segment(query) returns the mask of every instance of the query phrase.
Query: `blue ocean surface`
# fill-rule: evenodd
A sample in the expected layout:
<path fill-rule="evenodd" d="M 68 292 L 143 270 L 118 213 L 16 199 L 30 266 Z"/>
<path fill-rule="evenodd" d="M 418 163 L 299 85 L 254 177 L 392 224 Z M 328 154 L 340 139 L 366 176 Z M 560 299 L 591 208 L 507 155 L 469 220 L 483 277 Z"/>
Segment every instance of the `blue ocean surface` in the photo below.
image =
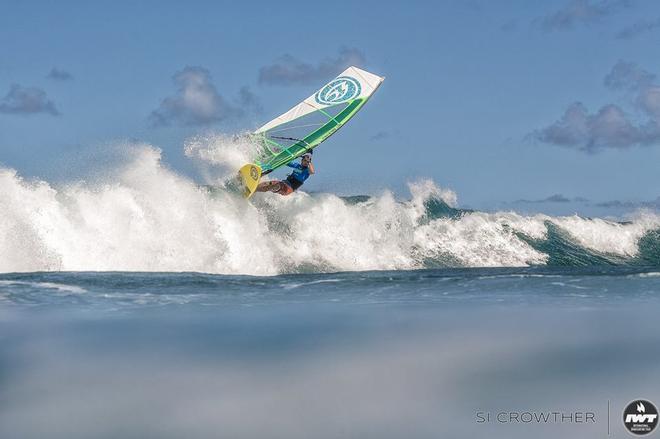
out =
<path fill-rule="evenodd" d="M 657 294 L 660 281 L 660 267 L 613 266 L 562 267 L 462 268 L 417 270 L 292 274 L 273 276 L 221 275 L 197 273 L 70 272 L 15 273 L 0 274 L 0 300 L 6 309 L 62 309 L 104 314 L 116 312 L 128 314 L 160 309 L 195 310 L 300 305 L 379 305 L 395 307 L 420 304 L 426 306 L 480 306 L 491 303 L 503 306 L 542 305 L 577 307 L 623 305 L 660 299 Z"/>
<path fill-rule="evenodd" d="M 623 407 L 634 398 L 660 401 L 660 268 L 643 266 L 542 266 L 518 268 L 452 268 L 421 270 L 291 274 L 275 276 L 216 275 L 192 273 L 77 272 L 0 273 L 0 437 L 5 438 L 208 438 L 392 438 L 485 437 L 594 438 L 627 436 L 621 419 Z M 524 412 L 570 413 L 571 421 L 543 423 L 479 422 L 479 415 Z M 595 422 L 577 422 L 576 412 L 593 412 Z"/>

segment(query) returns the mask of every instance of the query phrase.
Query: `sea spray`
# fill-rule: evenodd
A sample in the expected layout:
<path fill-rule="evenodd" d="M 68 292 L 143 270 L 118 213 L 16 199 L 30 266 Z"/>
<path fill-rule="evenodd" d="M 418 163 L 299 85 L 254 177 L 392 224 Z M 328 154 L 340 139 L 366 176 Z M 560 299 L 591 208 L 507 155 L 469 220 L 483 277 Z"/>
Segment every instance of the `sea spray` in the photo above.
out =
<path fill-rule="evenodd" d="M 97 183 L 77 182 L 56 186 L 43 181 L 27 181 L 12 169 L 0 169 L 0 272 L 55 271 L 190 271 L 225 274 L 273 275 L 281 273 L 413 269 L 433 267 L 522 266 L 554 263 L 552 252 L 559 247 L 549 242 L 556 234 L 549 234 L 549 225 L 562 231 L 562 239 L 571 241 L 572 252 L 617 256 L 609 259 L 574 258 L 575 261 L 658 264 L 660 216 L 652 212 L 640 212 L 627 223 L 577 217 L 523 216 L 513 212 L 490 213 L 459 210 L 454 192 L 439 188 L 430 179 L 410 183 L 410 200 L 400 201 L 388 190 L 374 196 L 348 200 L 328 193 L 310 194 L 299 191 L 287 197 L 259 193 L 249 201 L 230 191 L 210 189 L 162 165 L 160 150 L 145 144 L 134 147 L 132 158 Z M 199 158 L 203 149 L 192 149 Z"/>
<path fill-rule="evenodd" d="M 194 161 L 207 184 L 214 185 L 221 185 L 236 174 L 236 170 L 246 163 L 253 162 L 259 151 L 259 146 L 250 140 L 248 133 L 243 133 L 236 135 L 229 135 L 218 133 L 210 133 L 191 137 L 184 144 L 184 154 Z"/>

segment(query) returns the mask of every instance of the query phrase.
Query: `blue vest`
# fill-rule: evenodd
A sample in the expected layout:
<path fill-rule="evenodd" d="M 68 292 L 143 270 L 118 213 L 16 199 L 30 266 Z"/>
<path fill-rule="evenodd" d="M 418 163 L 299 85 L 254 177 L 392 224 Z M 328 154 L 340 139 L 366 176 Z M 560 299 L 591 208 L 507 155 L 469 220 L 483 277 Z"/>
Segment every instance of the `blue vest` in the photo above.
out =
<path fill-rule="evenodd" d="M 310 172 L 308 167 L 304 167 L 298 163 L 291 162 L 286 165 L 294 169 L 292 172 L 287 178 L 288 182 L 289 182 L 294 190 L 301 186 L 304 182 L 310 176 Z M 293 179 L 295 181 L 290 181 Z"/>

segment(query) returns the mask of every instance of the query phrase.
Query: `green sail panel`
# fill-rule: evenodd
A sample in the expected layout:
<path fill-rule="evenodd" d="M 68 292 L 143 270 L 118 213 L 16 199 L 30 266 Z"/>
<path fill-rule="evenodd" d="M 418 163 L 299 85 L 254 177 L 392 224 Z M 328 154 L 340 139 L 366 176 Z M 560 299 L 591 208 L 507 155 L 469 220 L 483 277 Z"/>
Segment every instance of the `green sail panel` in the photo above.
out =
<path fill-rule="evenodd" d="M 286 164 L 314 148 L 331 136 L 357 113 L 385 79 L 355 67 L 350 67 L 311 96 L 287 112 L 258 129 L 252 136 L 260 148 L 256 162 L 266 174 Z"/>

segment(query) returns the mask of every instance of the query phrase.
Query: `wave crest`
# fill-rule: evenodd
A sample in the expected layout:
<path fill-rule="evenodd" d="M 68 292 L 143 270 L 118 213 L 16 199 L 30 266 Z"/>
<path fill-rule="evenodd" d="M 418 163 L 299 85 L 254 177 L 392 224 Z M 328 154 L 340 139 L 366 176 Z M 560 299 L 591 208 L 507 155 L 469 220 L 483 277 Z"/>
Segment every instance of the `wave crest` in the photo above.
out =
<path fill-rule="evenodd" d="M 110 183 L 76 183 L 56 187 L 44 181 L 26 181 L 13 169 L 0 169 L 0 271 L 193 271 L 227 274 L 252 274 L 265 275 L 298 272 L 411 269 L 445 266 L 519 266 L 540 264 L 633 263 L 660 264 L 660 216 L 651 212 L 641 212 L 628 223 L 577 217 L 523 216 L 513 212 L 488 213 L 457 209 L 456 193 L 436 186 L 430 179 L 410 183 L 410 199 L 402 202 L 386 191 L 377 196 L 344 198 L 325 193 L 311 195 L 300 191 L 288 197 L 260 194 L 248 202 L 232 192 L 221 190 L 211 191 L 163 166 L 159 149 L 146 145 L 135 147 L 133 159 L 117 170 Z M 214 151 L 192 148 L 190 154 L 201 157 Z"/>

